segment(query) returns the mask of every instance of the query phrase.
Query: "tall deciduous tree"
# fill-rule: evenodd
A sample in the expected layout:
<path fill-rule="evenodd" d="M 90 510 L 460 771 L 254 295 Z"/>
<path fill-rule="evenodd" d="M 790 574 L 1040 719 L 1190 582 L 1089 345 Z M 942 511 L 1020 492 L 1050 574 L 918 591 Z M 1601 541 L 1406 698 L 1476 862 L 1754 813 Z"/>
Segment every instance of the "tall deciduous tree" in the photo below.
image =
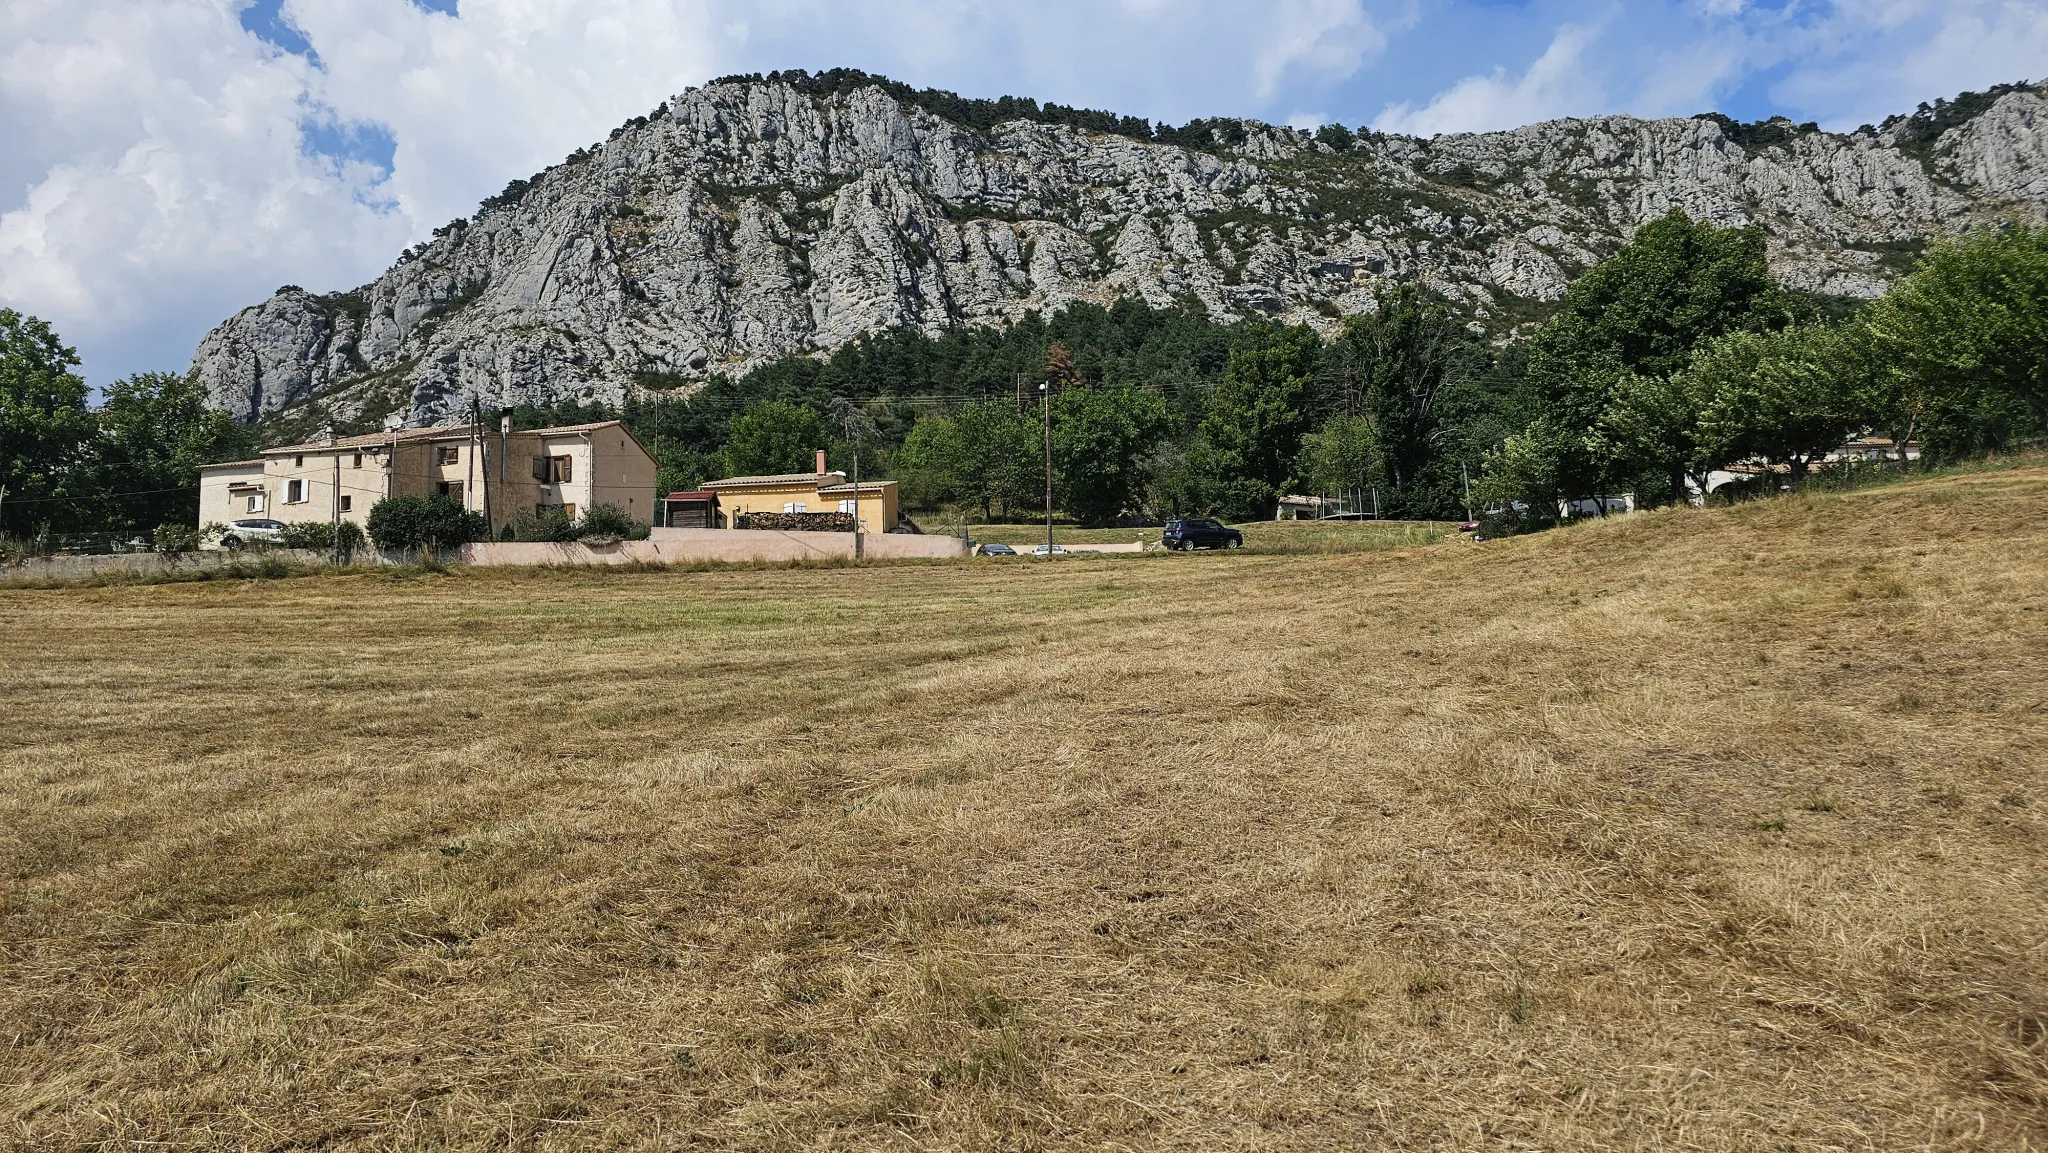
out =
<path fill-rule="evenodd" d="M 8 490 L 0 505 L 0 533 L 26 535 L 45 523 L 62 529 L 74 527 L 89 512 L 77 504 L 77 498 L 89 496 L 93 487 L 87 462 L 94 422 L 87 408 L 87 385 L 73 370 L 80 362 L 75 350 L 63 345 L 46 321 L 0 308 L 0 484 Z"/>
<path fill-rule="evenodd" d="M 1262 324 L 1247 328 L 1232 345 L 1223 379 L 1210 398 L 1200 431 L 1229 475 L 1255 480 L 1277 490 L 1288 483 L 1304 436 L 1313 426 L 1310 405 L 1322 344 L 1314 331 L 1304 326 L 1284 327 Z"/>
<path fill-rule="evenodd" d="M 815 452 L 828 443 L 821 415 L 813 408 L 782 401 L 767 401 L 755 406 L 733 420 L 721 455 L 728 476 L 787 474 L 812 471 L 815 467 Z"/>
<path fill-rule="evenodd" d="M 1703 470 L 1732 461 L 1758 459 L 1786 468 L 1795 487 L 1802 481 L 1810 465 L 1870 423 L 1859 360 L 1844 333 L 1816 325 L 1802 325 L 1773 332 L 1734 332 L 1704 347 L 1681 377 L 1689 392 L 1701 398 L 1696 467 Z"/>
<path fill-rule="evenodd" d="M 1147 481 L 1146 461 L 1168 423 L 1164 404 L 1158 396 L 1127 386 L 1071 388 L 1052 400 L 1052 452 L 1060 507 L 1084 524 L 1099 525 L 1136 506 Z"/>
<path fill-rule="evenodd" d="M 1720 228 L 1674 211 L 1642 228 L 1628 245 L 1570 285 L 1557 314 L 1532 337 L 1527 372 L 1544 409 L 1544 435 L 1522 439 L 1520 460 L 1539 449 L 1556 455 L 1544 472 L 1566 497 L 1581 497 L 1650 477 L 1668 485 L 1682 475 L 1691 453 L 1685 437 L 1673 433 L 1690 425 L 1682 410 L 1688 398 L 1668 385 L 1702 343 L 1732 332 L 1781 328 L 1810 311 L 1771 282 L 1762 227 Z"/>
<path fill-rule="evenodd" d="M 1987 389 L 2005 394 L 2030 408 L 2039 430 L 2048 433 L 2048 227 L 2016 227 L 2004 231 L 1980 233 L 1936 247 L 1914 273 L 1887 293 L 1867 317 L 1870 331 L 1885 360 L 1905 379 L 1952 398 Z"/>
<path fill-rule="evenodd" d="M 1472 337 L 1441 297 L 1417 285 L 1404 285 L 1377 298 L 1375 311 L 1352 318 L 1329 352 L 1330 369 L 1340 390 L 1339 402 L 1345 414 L 1362 420 L 1369 431 L 1372 450 L 1371 483 L 1382 491 L 1388 505 L 1404 514 L 1430 514 L 1441 498 L 1421 492 L 1425 474 L 1442 450 L 1441 400 L 1481 366 L 1483 359 Z"/>
<path fill-rule="evenodd" d="M 184 374 L 140 373 L 110 385 L 96 414 L 98 427 L 92 455 L 102 525 L 131 529 L 152 529 L 164 523 L 197 524 L 199 469 L 202 465 L 251 456 L 257 449 L 254 431 L 238 424 L 227 414 L 209 406 L 202 387 Z"/>

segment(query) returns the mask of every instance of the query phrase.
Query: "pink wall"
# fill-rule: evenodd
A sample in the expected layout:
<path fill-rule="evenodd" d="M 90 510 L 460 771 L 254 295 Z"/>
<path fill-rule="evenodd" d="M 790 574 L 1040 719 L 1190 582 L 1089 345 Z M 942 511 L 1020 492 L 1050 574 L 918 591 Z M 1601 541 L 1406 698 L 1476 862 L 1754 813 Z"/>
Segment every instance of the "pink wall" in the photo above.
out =
<path fill-rule="evenodd" d="M 524 543 L 486 543 L 463 546 L 462 562 L 477 565 L 599 565 L 632 563 L 770 562 L 853 557 L 852 533 L 810 532 L 742 531 L 712 529 L 656 528 L 648 541 L 629 541 L 595 549 L 581 544 Z M 957 537 L 904 534 L 863 534 L 863 556 L 875 559 L 936 559 L 968 556 L 966 543 Z"/>

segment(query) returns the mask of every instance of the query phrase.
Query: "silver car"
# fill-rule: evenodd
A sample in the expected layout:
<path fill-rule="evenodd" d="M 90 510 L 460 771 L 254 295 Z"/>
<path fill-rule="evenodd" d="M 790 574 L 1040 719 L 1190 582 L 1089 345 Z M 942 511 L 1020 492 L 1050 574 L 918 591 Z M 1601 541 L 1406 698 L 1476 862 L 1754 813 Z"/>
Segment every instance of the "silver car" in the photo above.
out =
<path fill-rule="evenodd" d="M 284 522 L 266 518 L 250 518 L 230 521 L 220 538 L 220 547 L 224 549 L 236 549 L 247 543 L 264 544 L 281 544 L 281 531 L 285 526 Z"/>

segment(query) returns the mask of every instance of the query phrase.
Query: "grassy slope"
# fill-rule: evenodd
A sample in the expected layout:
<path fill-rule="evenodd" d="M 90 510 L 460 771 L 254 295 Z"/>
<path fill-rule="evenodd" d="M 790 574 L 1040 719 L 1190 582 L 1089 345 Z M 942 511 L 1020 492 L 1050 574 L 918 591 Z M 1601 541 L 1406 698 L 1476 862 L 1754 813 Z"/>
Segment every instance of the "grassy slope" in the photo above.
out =
<path fill-rule="evenodd" d="M 1652 514 L 1512 541 L 1347 556 L 1163 555 L 1069 563 L 701 573 L 516 572 L 0 593 L 0 1145 L 59 1147 L 144 1138 L 189 1147 L 821 1147 L 2015 1148 L 2048 1144 L 2048 872 L 2042 867 L 2048 788 L 2048 469 L 2030 468 L 1718 511 Z"/>

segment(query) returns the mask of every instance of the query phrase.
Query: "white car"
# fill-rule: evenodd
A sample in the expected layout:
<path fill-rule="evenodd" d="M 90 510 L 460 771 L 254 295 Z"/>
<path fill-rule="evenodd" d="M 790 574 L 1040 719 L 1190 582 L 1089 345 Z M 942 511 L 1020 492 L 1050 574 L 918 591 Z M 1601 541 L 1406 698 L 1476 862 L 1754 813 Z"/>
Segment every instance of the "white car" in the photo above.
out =
<path fill-rule="evenodd" d="M 1034 548 L 1032 552 L 1033 557 L 1060 556 L 1070 555 L 1063 547 L 1055 544 L 1051 546 L 1039 545 Z"/>
<path fill-rule="evenodd" d="M 237 519 L 227 525 L 220 538 L 220 547 L 224 549 L 237 549 L 246 543 L 269 544 L 281 544 L 281 531 L 285 526 L 284 522 L 266 518 Z"/>

